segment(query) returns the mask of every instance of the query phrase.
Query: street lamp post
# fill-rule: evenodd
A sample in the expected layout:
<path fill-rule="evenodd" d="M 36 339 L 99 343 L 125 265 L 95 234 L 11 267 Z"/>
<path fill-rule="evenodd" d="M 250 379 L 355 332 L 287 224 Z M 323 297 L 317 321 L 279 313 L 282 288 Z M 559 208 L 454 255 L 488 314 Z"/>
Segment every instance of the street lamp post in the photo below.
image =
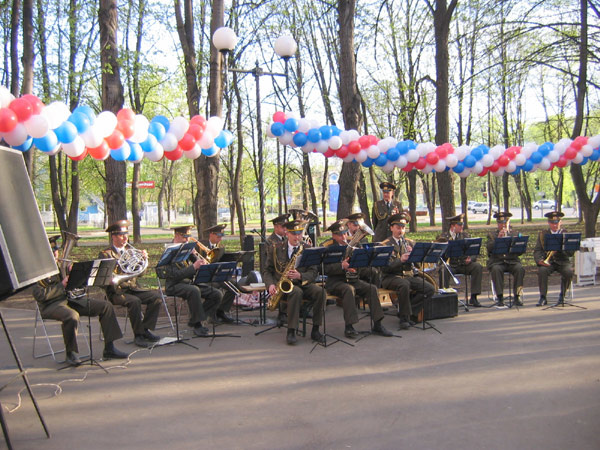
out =
<path fill-rule="evenodd" d="M 233 50 L 236 44 L 238 39 L 234 31 L 227 27 L 221 27 L 214 32 L 213 37 L 213 43 L 218 50 L 222 53 L 225 61 L 225 74 L 227 71 L 253 75 L 255 80 L 256 92 L 256 99 L 258 160 L 258 180 L 259 200 L 261 227 L 261 236 L 266 237 L 265 203 L 264 184 L 263 140 L 262 131 L 261 106 L 260 85 L 260 77 L 264 75 L 277 76 L 282 76 L 286 78 L 286 88 L 289 92 L 288 63 L 290 58 L 295 54 L 297 47 L 296 43 L 292 36 L 286 35 L 281 36 L 275 41 L 274 46 L 275 52 L 285 61 L 285 73 L 281 73 L 265 71 L 260 67 L 257 59 L 254 69 L 227 68 L 227 53 Z"/>

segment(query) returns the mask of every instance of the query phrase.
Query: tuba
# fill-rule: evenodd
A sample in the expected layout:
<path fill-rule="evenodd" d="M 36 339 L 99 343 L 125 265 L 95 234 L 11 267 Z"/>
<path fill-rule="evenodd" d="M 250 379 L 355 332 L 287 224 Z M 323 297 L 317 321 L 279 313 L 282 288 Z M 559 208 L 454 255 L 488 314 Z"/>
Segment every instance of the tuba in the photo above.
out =
<path fill-rule="evenodd" d="M 116 286 L 130 279 L 140 276 L 146 269 L 148 264 L 148 260 L 141 250 L 138 250 L 129 243 L 128 242 L 126 248 L 123 252 L 117 262 L 118 265 L 122 273 L 118 274 L 113 274 L 111 282 Z"/>
<path fill-rule="evenodd" d="M 271 311 L 276 309 L 280 301 L 283 294 L 287 294 L 291 292 L 293 288 L 293 282 L 286 276 L 287 272 L 291 270 L 295 267 L 297 259 L 302 252 L 304 247 L 300 247 L 297 252 L 293 255 L 287 264 L 282 272 L 281 277 L 277 286 L 277 292 L 269 298 L 267 308 Z"/>

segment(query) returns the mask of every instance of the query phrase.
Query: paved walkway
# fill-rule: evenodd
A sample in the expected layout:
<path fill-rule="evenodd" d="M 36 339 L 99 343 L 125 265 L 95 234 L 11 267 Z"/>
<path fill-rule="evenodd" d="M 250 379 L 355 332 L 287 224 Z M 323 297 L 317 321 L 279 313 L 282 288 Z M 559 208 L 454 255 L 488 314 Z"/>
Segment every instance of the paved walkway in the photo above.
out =
<path fill-rule="evenodd" d="M 47 439 L 25 392 L 20 407 L 6 416 L 15 449 L 116 448 L 139 449 L 475 449 L 598 449 L 600 421 L 600 307 L 597 287 L 576 288 L 576 303 L 589 309 L 568 308 L 544 311 L 535 307 L 536 293 L 527 289 L 526 306 L 517 310 L 475 309 L 454 318 L 432 321 L 443 334 L 415 329 L 399 332 L 403 338 L 368 337 L 352 347 L 341 343 L 313 350 L 310 340 L 301 338 L 295 347 L 284 345 L 285 331 L 276 329 L 255 337 L 256 328 L 248 326 L 219 327 L 217 331 L 238 333 L 242 338 L 192 339 L 198 350 L 179 344 L 141 351 L 120 340 L 117 347 L 132 352 L 129 363 L 120 367 L 116 361 L 104 362 L 110 374 L 88 366 L 57 371 L 58 364 L 48 357 L 34 360 L 31 355 L 33 311 L 1 308 L 53 437 Z M 4 336 L 0 340 L 0 387 L 9 381 L 17 370 Z M 0 392 L 0 401 L 5 408 L 15 408 L 23 384 L 18 378 Z M 342 310 L 331 305 L 326 313 L 328 332 L 340 336 L 343 331 Z M 93 319 L 95 355 L 101 354 L 97 320 Z M 56 345 L 60 347 L 60 326 L 49 324 Z M 385 326 L 396 328 L 396 317 L 386 317 Z M 357 328 L 368 329 L 367 318 Z M 129 326 L 125 341 L 132 339 Z"/>

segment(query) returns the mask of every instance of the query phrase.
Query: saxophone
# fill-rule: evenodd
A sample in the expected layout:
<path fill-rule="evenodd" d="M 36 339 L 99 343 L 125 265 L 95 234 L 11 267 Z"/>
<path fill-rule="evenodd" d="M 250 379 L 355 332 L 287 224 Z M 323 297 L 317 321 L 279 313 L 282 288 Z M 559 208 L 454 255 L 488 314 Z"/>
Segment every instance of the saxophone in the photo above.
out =
<path fill-rule="evenodd" d="M 287 264 L 282 272 L 282 274 L 277 286 L 277 290 L 275 294 L 270 297 L 268 301 L 267 307 L 270 311 L 274 311 L 277 307 L 280 301 L 283 294 L 287 294 L 291 292 L 293 288 L 293 284 L 292 280 L 287 277 L 286 274 L 295 267 L 298 256 L 302 253 L 304 247 L 301 246 L 295 254 L 291 258 Z"/>

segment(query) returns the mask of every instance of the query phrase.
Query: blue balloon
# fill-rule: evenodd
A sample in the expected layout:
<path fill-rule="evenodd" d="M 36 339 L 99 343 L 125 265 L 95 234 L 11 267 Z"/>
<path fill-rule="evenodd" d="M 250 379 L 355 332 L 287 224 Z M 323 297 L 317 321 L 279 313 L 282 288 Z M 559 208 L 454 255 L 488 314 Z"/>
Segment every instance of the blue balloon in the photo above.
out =
<path fill-rule="evenodd" d="M 474 157 L 477 161 L 481 159 L 482 158 L 484 154 L 482 148 L 481 150 L 481 146 L 478 146 L 471 150 L 470 155 Z"/>
<path fill-rule="evenodd" d="M 549 152 L 553 150 L 554 146 L 554 144 L 550 142 L 546 142 L 538 147 L 537 152 L 538 152 L 543 156 L 541 157 L 546 157 L 549 153 Z"/>
<path fill-rule="evenodd" d="M 143 156 L 143 151 L 141 146 L 137 143 L 129 141 L 127 141 L 130 147 L 130 154 L 127 159 L 129 161 L 136 161 L 140 160 Z"/>
<path fill-rule="evenodd" d="M 332 125 L 330 128 L 331 128 L 332 136 L 339 136 L 342 130 L 340 129 L 336 126 Z"/>
<path fill-rule="evenodd" d="M 298 120 L 297 120 L 293 118 L 289 118 L 285 120 L 284 126 L 285 130 L 292 132 L 295 132 L 298 128 Z"/>
<path fill-rule="evenodd" d="M 467 155 L 463 161 L 464 166 L 470 168 L 474 166 L 477 162 L 476 158 L 471 155 Z"/>
<path fill-rule="evenodd" d="M 392 147 L 387 151 L 386 155 L 388 160 L 391 161 L 397 161 L 400 156 L 400 154 L 397 148 L 396 147 Z"/>
<path fill-rule="evenodd" d="M 283 135 L 285 131 L 284 124 L 283 124 L 279 122 L 274 122 L 271 126 L 271 133 L 275 136 L 279 136 Z"/>
<path fill-rule="evenodd" d="M 382 167 L 386 165 L 388 160 L 387 156 L 384 154 L 380 154 L 375 160 L 374 162 L 377 166 Z"/>
<path fill-rule="evenodd" d="M 225 148 L 227 146 L 227 142 L 226 138 L 224 134 L 224 130 L 221 130 L 221 131 L 218 136 L 214 139 L 214 143 L 217 147 L 221 148 Z"/>
<path fill-rule="evenodd" d="M 54 131 L 58 139 L 62 143 L 70 143 L 74 141 L 78 134 L 78 130 L 74 123 L 68 120 L 64 122 L 58 127 Z"/>
<path fill-rule="evenodd" d="M 159 116 L 155 116 L 151 121 L 151 123 L 157 122 L 163 126 L 165 130 L 168 130 L 170 125 L 170 122 L 168 118 L 162 115 L 157 115 Z"/>
<path fill-rule="evenodd" d="M 600 148 L 598 149 L 593 150 L 592 154 L 590 155 L 589 159 L 593 161 L 598 161 L 596 160 L 600 159 Z"/>
<path fill-rule="evenodd" d="M 453 169 L 454 172 L 458 174 L 462 173 L 463 172 L 465 167 L 463 163 L 462 162 L 458 162 L 456 166 Z"/>
<path fill-rule="evenodd" d="M 157 142 L 163 139 L 166 133 L 166 129 L 163 124 L 158 121 L 154 122 L 150 122 L 148 129 L 148 133 L 152 135 L 156 138 Z"/>
<path fill-rule="evenodd" d="M 312 128 L 314 129 L 310 129 L 307 134 L 308 136 L 308 140 L 311 142 L 316 143 L 320 141 L 321 139 L 321 132 L 318 130 L 320 129 Z"/>
<path fill-rule="evenodd" d="M 214 146 L 211 147 L 206 149 L 203 149 L 201 150 L 202 154 L 203 154 L 208 157 L 214 156 L 218 151 L 218 149 Z M 281 125 L 283 125 L 282 123 Z"/>
<path fill-rule="evenodd" d="M 225 138 L 226 146 L 228 146 L 232 144 L 234 140 L 234 136 L 232 132 L 228 130 L 222 130 L 222 132 Z"/>
<path fill-rule="evenodd" d="M 90 126 L 90 121 L 87 115 L 79 112 L 73 112 L 67 120 L 75 125 L 79 133 L 84 133 Z"/>
<path fill-rule="evenodd" d="M 11 148 L 25 152 L 29 150 L 33 144 L 33 139 L 32 137 L 28 137 L 21 145 L 17 146 L 14 146 Z"/>
<path fill-rule="evenodd" d="M 588 163 L 589 161 L 589 157 L 583 157 L 582 161 L 581 161 L 580 165 L 584 165 Z"/>
<path fill-rule="evenodd" d="M 321 139 L 326 140 L 328 139 L 332 136 L 331 127 L 327 125 L 319 127 L 319 130 L 321 134 Z"/>
<path fill-rule="evenodd" d="M 362 161 L 362 166 L 366 168 L 368 168 L 372 166 L 374 161 L 372 158 L 367 158 L 363 163 Z"/>
<path fill-rule="evenodd" d="M 131 151 L 130 147 L 127 141 L 125 141 L 121 147 L 110 151 L 110 155 L 114 160 L 119 161 L 123 161 L 127 160 L 130 155 Z"/>
<path fill-rule="evenodd" d="M 407 153 L 409 149 L 408 148 L 408 142 L 406 141 L 401 141 L 396 144 L 396 149 L 398 150 L 399 154 L 399 155 L 403 155 Z"/>
<path fill-rule="evenodd" d="M 300 147 L 304 145 L 308 142 L 308 136 L 304 133 L 298 132 L 300 133 L 296 133 L 293 137 L 293 141 L 295 145 Z"/>
<path fill-rule="evenodd" d="M 523 170 L 527 172 L 528 172 L 532 171 L 534 167 L 534 163 L 531 160 L 527 160 L 523 166 Z"/>
<path fill-rule="evenodd" d="M 90 124 L 93 124 L 95 120 L 96 116 L 93 110 L 90 106 L 86 105 L 82 105 L 75 108 L 73 112 L 81 113 L 87 116 L 90 122 Z"/>
<path fill-rule="evenodd" d="M 148 134 L 148 138 L 140 144 L 143 152 L 151 152 L 155 149 L 158 142 L 156 137 L 152 134 Z"/>
<path fill-rule="evenodd" d="M 417 144 L 412 140 L 408 140 L 404 142 L 406 142 L 408 147 L 407 146 L 408 150 L 416 149 L 417 148 Z"/>
<path fill-rule="evenodd" d="M 33 138 L 33 144 L 40 150 L 46 152 L 52 151 L 58 144 L 58 140 L 56 134 L 51 129 L 44 137 L 40 138 Z"/>
<path fill-rule="evenodd" d="M 534 164 L 539 164 L 543 158 L 543 154 L 539 151 L 536 151 L 531 154 L 530 159 Z"/>
<path fill-rule="evenodd" d="M 484 144 L 481 144 L 479 147 L 483 152 L 484 155 L 488 153 L 489 151 L 489 147 Z"/>

